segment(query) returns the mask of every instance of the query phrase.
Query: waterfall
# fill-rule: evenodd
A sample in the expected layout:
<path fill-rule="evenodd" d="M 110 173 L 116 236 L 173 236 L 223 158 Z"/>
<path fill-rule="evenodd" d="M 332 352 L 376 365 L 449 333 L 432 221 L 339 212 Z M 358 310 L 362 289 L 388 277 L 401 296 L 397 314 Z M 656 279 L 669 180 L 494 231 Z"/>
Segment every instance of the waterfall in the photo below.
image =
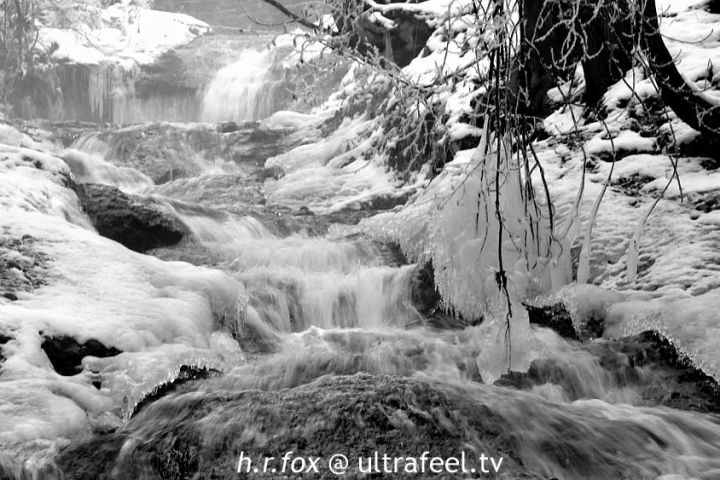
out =
<path fill-rule="evenodd" d="M 283 76 L 283 70 L 280 64 L 281 57 L 276 50 L 264 50 L 260 51 L 248 49 L 242 52 L 240 58 L 235 62 L 221 69 L 215 76 L 208 86 L 203 99 L 201 119 L 206 122 L 229 121 L 243 122 L 263 119 L 281 108 L 283 101 L 287 96 L 283 91 L 288 88 Z"/>

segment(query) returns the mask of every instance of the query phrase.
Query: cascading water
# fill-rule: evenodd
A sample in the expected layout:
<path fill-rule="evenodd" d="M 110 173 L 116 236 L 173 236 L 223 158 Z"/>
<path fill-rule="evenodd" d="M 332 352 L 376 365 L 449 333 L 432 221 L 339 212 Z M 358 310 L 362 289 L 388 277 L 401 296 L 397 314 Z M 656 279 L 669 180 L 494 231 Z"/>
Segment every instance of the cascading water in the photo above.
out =
<path fill-rule="evenodd" d="M 283 78 L 284 72 L 278 60 L 278 52 L 274 50 L 244 50 L 237 61 L 225 67 L 218 72 L 208 86 L 203 97 L 201 119 L 207 122 L 232 121 L 240 122 L 264 119 L 277 110 L 288 97 L 288 82 Z"/>
<path fill-rule="evenodd" d="M 196 121 L 250 121 L 264 118 L 288 102 L 291 97 L 283 63 L 285 50 L 281 48 L 264 48 L 271 38 L 267 36 L 213 35 L 200 38 L 188 45 L 166 53 L 150 65 L 124 65 L 113 63 L 100 63 L 96 65 L 60 64 L 49 73 L 48 84 L 35 85 L 25 103 L 18 105 L 18 113 L 27 118 L 45 118 L 57 121 L 73 120 L 127 124 L 155 121 L 189 122 Z"/>
<path fill-rule="evenodd" d="M 95 474 L 116 478 L 156 479 L 160 472 L 176 471 L 186 476 L 235 478 L 239 453 L 297 449 L 304 442 L 314 454 L 327 455 L 355 444 L 360 449 L 383 449 L 394 454 L 419 455 L 425 444 L 449 453 L 451 449 L 505 454 L 505 473 L 497 478 L 620 479 L 712 479 L 720 472 L 720 427 L 715 416 L 662 408 L 644 398 L 639 386 L 650 373 L 625 365 L 630 373 L 618 375 L 605 358 L 542 328 L 529 329 L 528 358 L 546 358 L 533 366 L 543 380 L 525 392 L 478 382 L 504 364 L 504 350 L 497 347 L 494 331 L 482 325 L 452 330 L 433 328 L 413 300 L 417 281 L 416 265 L 399 266 L 381 245 L 366 239 L 310 234 L 322 216 L 298 216 L 279 230 L 277 222 L 284 202 L 295 207 L 299 197 L 283 183 L 307 173 L 335 179 L 333 183 L 319 182 L 304 190 L 303 201 L 319 210 L 335 201 L 346 206 L 365 186 L 338 164 L 320 165 L 305 147 L 282 155 L 294 168 L 289 180 L 263 180 L 249 164 L 207 169 L 200 174 L 159 185 L 145 184 L 141 192 L 165 203 L 191 232 L 191 238 L 183 245 L 156 253 L 164 259 L 181 259 L 220 270 L 244 287 L 239 317 L 220 317 L 223 327 L 231 331 L 248 357 L 233 362 L 225 375 L 193 383 L 145 408 L 116 432 L 74 444 L 60 455 L 59 467 L 81 479 L 79 460 Z M 75 151 L 70 162 L 81 178 L 112 183 L 134 178 L 127 170 L 109 168 L 96 157 L 83 158 Z M 243 178 L 245 183 L 234 183 L 236 202 L 230 209 L 224 194 L 229 178 Z M 123 371 L 123 365 L 110 360 L 95 367 L 102 372 Z M 253 193 L 259 188 L 275 192 L 270 205 Z M 123 377 L 112 372 L 112 388 L 123 388 Z M 96 442 L 103 442 L 109 450 L 92 457 Z M 345 435 L 367 431 L 350 439 L 333 437 L 335 430 Z M 148 387 L 133 386 L 133 392 L 147 392 Z M 365 167 L 366 183 L 375 174 Z M 629 361 L 621 355 L 612 365 Z"/>

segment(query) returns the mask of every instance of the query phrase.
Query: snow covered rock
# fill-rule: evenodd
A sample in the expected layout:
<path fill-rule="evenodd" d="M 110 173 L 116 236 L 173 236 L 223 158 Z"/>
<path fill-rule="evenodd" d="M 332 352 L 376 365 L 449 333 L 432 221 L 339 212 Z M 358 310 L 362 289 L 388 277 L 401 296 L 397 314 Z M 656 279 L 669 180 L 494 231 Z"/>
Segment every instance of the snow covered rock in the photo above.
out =
<path fill-rule="evenodd" d="M 188 43 L 198 36 L 208 32 L 210 28 L 206 23 L 187 15 L 151 10 L 141 6 L 136 6 L 127 1 L 122 1 L 105 8 L 89 7 L 87 22 L 77 22 L 67 27 L 52 25 L 42 26 L 39 31 L 38 44 L 50 52 L 55 60 L 87 65 L 97 65 L 103 63 L 114 63 L 130 69 L 137 65 L 151 64 L 167 51 L 178 46 Z"/>

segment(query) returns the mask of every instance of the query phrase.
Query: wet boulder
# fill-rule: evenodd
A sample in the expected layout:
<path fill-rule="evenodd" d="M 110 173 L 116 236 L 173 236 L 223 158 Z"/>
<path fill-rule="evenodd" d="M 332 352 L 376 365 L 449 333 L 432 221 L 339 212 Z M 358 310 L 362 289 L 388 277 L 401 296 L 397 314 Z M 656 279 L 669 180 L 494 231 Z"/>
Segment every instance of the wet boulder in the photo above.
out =
<path fill-rule="evenodd" d="M 569 312 L 563 303 L 557 303 L 552 305 L 542 306 L 525 305 L 528 313 L 530 323 L 532 324 L 551 329 L 563 337 L 568 339 L 579 340 L 579 336 L 574 325 Z"/>
<path fill-rule="evenodd" d="M 604 318 L 596 314 L 592 315 L 579 327 L 575 323 L 566 305 L 562 301 L 557 303 L 545 305 L 537 305 L 525 304 L 529 317 L 530 323 L 541 327 L 550 328 L 563 337 L 573 340 L 587 341 L 594 338 L 602 337 L 604 326 Z"/>
<path fill-rule="evenodd" d="M 433 262 L 429 261 L 418 265 L 410 281 L 410 297 L 412 305 L 420 314 L 427 325 L 441 329 L 463 329 L 469 326 L 477 325 L 482 322 L 483 318 L 466 318 L 459 314 L 449 311 L 444 303 L 435 283 L 435 272 Z"/>
<path fill-rule="evenodd" d="M 116 432 L 83 439 L 61 451 L 56 462 L 66 480 L 113 478 L 171 478 L 175 479 L 300 478 L 327 479 L 406 478 L 421 479 L 492 478 L 535 480 L 555 478 L 597 480 L 658 477 L 667 458 L 677 455 L 676 430 L 698 428 L 698 418 L 662 410 L 646 411 L 634 418 L 582 405 L 547 403 L 536 396 L 479 384 L 463 384 L 422 377 L 359 374 L 342 376 L 325 376 L 297 387 L 278 390 L 238 389 L 227 385 L 164 398 L 146 408 Z M 282 472 L 282 458 L 319 458 L 317 472 Z M 426 458 L 455 459 L 453 469 L 463 463 L 466 469 L 430 471 L 426 460 L 424 470 L 411 468 L 426 453 Z M 340 476 L 330 470 L 330 458 L 342 454 L 348 461 Z M 274 457 L 268 471 L 262 472 L 265 458 Z M 367 466 L 378 453 L 378 470 Z M 607 406 L 611 411 L 626 412 L 627 407 Z M 384 468 L 384 455 L 390 457 L 389 471 Z"/>
<path fill-rule="evenodd" d="M 145 252 L 150 249 L 169 246 L 176 244 L 184 238 L 187 232 L 185 227 L 180 221 L 143 198 L 129 195 L 112 186 L 95 184 L 77 184 L 75 189 L 82 207 L 88 215 L 99 234 L 116 241 L 133 250 L 140 252 Z"/>
<path fill-rule="evenodd" d="M 139 478 L 141 472 L 154 478 L 278 478 L 269 472 L 265 475 L 239 474 L 237 470 L 241 452 L 255 462 L 264 457 L 282 458 L 286 452 L 293 452 L 293 457 L 323 457 L 326 465 L 307 478 L 335 479 L 339 477 L 329 471 L 327 461 L 334 454 L 342 454 L 351 459 L 378 454 L 418 456 L 427 451 L 434 457 L 458 457 L 466 450 L 468 468 L 477 466 L 471 452 L 483 452 L 496 457 L 503 456 L 502 472 L 512 478 L 534 478 L 522 476 L 527 469 L 517 461 L 504 430 L 506 426 L 501 416 L 459 392 L 435 387 L 434 383 L 410 378 L 359 374 L 339 377 L 325 377 L 300 387 L 275 391 L 228 391 L 199 395 L 195 393 L 165 398 L 142 410 L 127 426 L 112 434 L 93 438 L 62 451 L 57 462 L 67 479 L 105 478 L 114 469 L 129 478 Z M 381 478 L 361 474 L 355 461 L 342 478 Z M 445 478 L 429 471 L 411 475 L 417 479 Z M 286 478 L 301 478 L 298 474 Z M 118 456 L 121 447 L 125 454 Z"/>
<path fill-rule="evenodd" d="M 435 285 L 435 275 L 432 262 L 426 262 L 425 264 L 418 267 L 411 281 L 411 294 L 412 302 L 418 312 L 427 317 L 431 316 L 442 307 L 442 299 Z"/>

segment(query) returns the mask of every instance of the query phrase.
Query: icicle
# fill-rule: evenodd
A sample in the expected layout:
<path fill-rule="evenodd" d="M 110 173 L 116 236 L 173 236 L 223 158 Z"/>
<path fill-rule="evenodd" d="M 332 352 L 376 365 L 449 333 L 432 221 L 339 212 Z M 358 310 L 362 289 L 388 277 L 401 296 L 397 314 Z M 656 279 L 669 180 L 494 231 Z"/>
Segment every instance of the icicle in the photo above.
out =
<path fill-rule="evenodd" d="M 572 260 L 570 254 L 570 246 L 574 237 L 557 240 L 552 244 L 551 249 L 552 249 L 550 263 L 550 286 L 549 290 L 554 291 L 572 282 Z"/>
<path fill-rule="evenodd" d="M 509 371 L 527 371 L 532 361 L 536 358 L 538 349 L 530 326 L 528 314 L 520 299 L 522 294 L 522 285 L 518 285 L 513 281 L 508 282 L 507 294 L 499 289 L 494 278 L 487 278 L 484 290 L 487 297 L 486 316 L 483 322 L 474 333 L 480 338 L 481 350 L 476 359 L 476 364 L 484 383 L 493 384 L 503 374 Z M 510 312 L 512 314 L 510 327 L 508 328 L 507 317 Z M 511 356 L 506 355 L 511 349 Z"/>
<path fill-rule="evenodd" d="M 639 238 L 642 227 L 642 223 L 634 234 L 630 241 L 628 248 L 627 257 L 627 271 L 626 275 L 628 282 L 634 282 L 637 277 L 638 258 L 639 242 Z"/>
<path fill-rule="evenodd" d="M 580 254 L 577 275 L 577 284 L 583 284 L 588 282 L 590 274 L 590 268 L 589 264 L 590 260 L 591 238 L 591 227 L 589 227 L 584 238 Z M 594 215 L 589 221 L 591 225 L 594 220 Z"/>
<path fill-rule="evenodd" d="M 588 282 L 590 274 L 590 258 L 592 231 L 600 205 L 609 185 L 610 185 L 615 165 L 614 159 L 612 165 L 602 189 L 595 202 L 589 219 L 587 225 L 579 260 L 577 279 L 577 284 L 583 284 Z M 613 153 L 615 150 L 614 143 L 613 145 Z"/>

